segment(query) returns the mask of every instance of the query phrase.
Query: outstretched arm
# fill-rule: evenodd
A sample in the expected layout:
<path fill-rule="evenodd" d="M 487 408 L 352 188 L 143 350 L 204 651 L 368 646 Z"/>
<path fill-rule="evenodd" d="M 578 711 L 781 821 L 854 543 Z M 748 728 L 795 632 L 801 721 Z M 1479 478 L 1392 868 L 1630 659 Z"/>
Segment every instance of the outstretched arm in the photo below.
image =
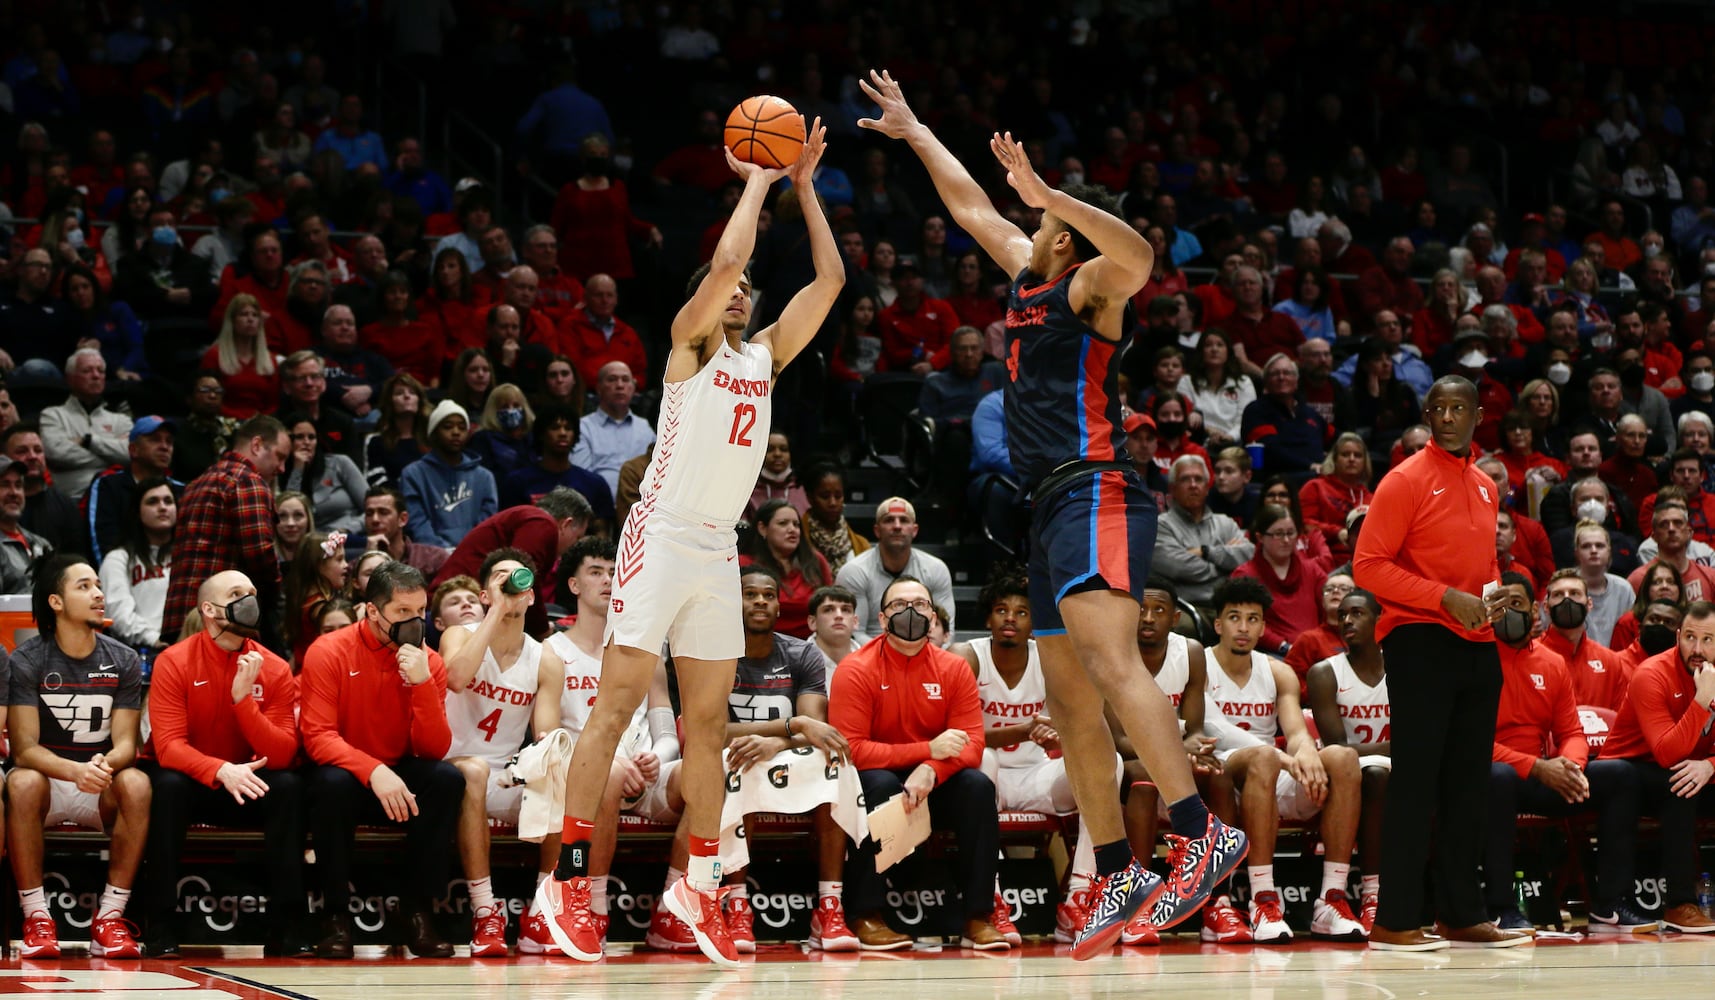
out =
<path fill-rule="evenodd" d="M 756 226 L 763 203 L 772 184 L 786 174 L 785 170 L 767 169 L 737 160 L 728 148 L 725 153 L 728 164 L 745 182 L 745 188 L 717 245 L 710 263 L 710 269 L 691 298 L 676 315 L 671 328 L 672 345 L 676 348 L 698 345 L 718 328 L 719 319 L 732 299 L 739 280 L 755 248 Z"/>
<path fill-rule="evenodd" d="M 1031 246 L 1028 236 L 1001 215 L 967 170 L 915 115 L 906 102 L 899 84 L 886 72 L 871 70 L 869 80 L 858 78 L 859 87 L 883 110 L 880 119 L 859 119 L 858 125 L 907 142 L 927 168 L 938 193 L 955 220 L 1012 279 L 1029 263 Z"/>
<path fill-rule="evenodd" d="M 813 185 L 815 170 L 825 150 L 825 129 L 818 116 L 812 126 L 800 157 L 790 169 L 789 176 L 798 196 L 809 237 L 816 276 L 811 284 L 799 290 L 787 304 L 775 324 L 758 334 L 771 351 L 773 370 L 776 375 L 815 337 L 843 288 L 845 277 L 844 263 Z"/>

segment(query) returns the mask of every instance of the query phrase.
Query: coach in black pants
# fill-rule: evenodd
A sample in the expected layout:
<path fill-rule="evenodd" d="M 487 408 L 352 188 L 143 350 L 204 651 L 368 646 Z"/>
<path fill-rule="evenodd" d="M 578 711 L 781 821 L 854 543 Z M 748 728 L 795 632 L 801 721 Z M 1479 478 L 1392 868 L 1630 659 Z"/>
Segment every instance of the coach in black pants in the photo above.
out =
<path fill-rule="evenodd" d="M 1423 416 L 1433 441 L 1383 478 L 1368 512 L 1353 563 L 1357 585 L 1375 594 L 1384 609 L 1376 631 L 1386 657 L 1392 716 L 1392 775 L 1384 811 L 1380 900 L 1370 947 L 1381 950 L 1439 951 L 1454 941 L 1486 947 L 1505 947 L 1531 940 L 1528 935 L 1498 929 L 1486 912 L 1479 873 L 1495 721 L 1502 681 L 1492 622 L 1506 611 L 1499 596 L 1481 597 L 1499 581 L 1494 543 L 1498 498 L 1493 481 L 1474 467 L 1469 444 L 1482 415 L 1475 386 L 1463 377 L 1449 376 L 1436 381 L 1425 397 Z M 1437 933 L 1422 931 L 1432 832 L 1434 839 Z"/>
<path fill-rule="evenodd" d="M 953 832 L 956 842 L 954 869 L 965 919 L 987 922 L 992 911 L 999 845 L 998 814 L 995 786 L 981 770 L 965 768 L 931 790 L 927 801 L 933 829 Z M 869 837 L 859 848 L 848 850 L 843 897 L 847 913 L 866 916 L 884 910 L 886 875 L 876 872 L 875 858 L 879 845 Z M 865 803 L 874 809 L 902 792 L 913 769 L 859 771 Z M 912 857 L 891 870 L 897 874 L 919 871 Z"/>

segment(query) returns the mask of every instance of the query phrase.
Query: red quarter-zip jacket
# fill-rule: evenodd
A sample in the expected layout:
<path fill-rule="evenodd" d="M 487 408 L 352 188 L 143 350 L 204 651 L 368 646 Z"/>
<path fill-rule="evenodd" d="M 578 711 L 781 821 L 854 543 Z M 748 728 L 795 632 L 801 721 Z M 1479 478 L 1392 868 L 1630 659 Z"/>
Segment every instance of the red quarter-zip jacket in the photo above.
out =
<path fill-rule="evenodd" d="M 1601 707 L 1618 712 L 1624 703 L 1633 668 L 1624 656 L 1581 635 L 1576 649 L 1552 627 L 1541 639 L 1542 645 L 1562 657 L 1571 679 L 1577 704 Z"/>
<path fill-rule="evenodd" d="M 302 687 L 301 724 L 304 746 L 313 762 L 346 768 L 368 788 L 372 772 L 379 766 L 394 764 L 407 755 L 441 761 L 452 743 L 444 706 L 447 684 L 444 664 L 437 652 L 426 650 L 431 678 L 423 684 L 408 687 L 400 676 L 395 650 L 377 640 L 368 621 L 361 621 L 323 636 L 310 646 L 300 680 Z"/>
<path fill-rule="evenodd" d="M 1435 623 L 1470 641 L 1494 642 L 1493 629 L 1486 624 L 1476 631 L 1467 629 L 1442 608 L 1441 599 L 1449 586 L 1481 597 L 1484 587 L 1500 577 L 1494 537 L 1497 511 L 1494 482 L 1475 467 L 1472 458 L 1454 456 L 1433 441 L 1382 478 L 1364 522 L 1354 560 L 1354 574 L 1357 585 L 1375 594 L 1384 609 L 1375 631 L 1378 641 L 1401 624 Z"/>
<path fill-rule="evenodd" d="M 1709 706 L 1696 704 L 1695 682 L 1680 657 L 1677 647 L 1644 660 L 1633 672 L 1625 703 L 1602 750 L 1603 757 L 1616 759 L 1652 757 L 1659 766 L 1670 768 L 1685 760 L 1715 755 L 1715 731 L 1709 727 L 1711 712 Z"/>
<path fill-rule="evenodd" d="M 928 644 L 910 658 L 893 649 L 885 635 L 875 638 L 842 661 L 835 675 L 829 702 L 829 720 L 849 741 L 853 763 L 860 769 L 903 769 L 926 763 L 935 771 L 938 785 L 962 769 L 980 767 L 984 742 L 983 716 L 973 671 L 962 658 Z M 958 756 L 939 760 L 931 759 L 930 741 L 948 729 L 966 730 L 971 738 Z"/>
<path fill-rule="evenodd" d="M 204 630 L 162 651 L 153 669 L 149 702 L 151 733 L 142 756 L 158 760 L 162 766 L 183 772 L 205 785 L 216 788 L 215 775 L 224 763 L 244 763 L 264 757 L 270 770 L 292 768 L 299 746 L 296 719 L 299 698 L 298 681 L 284 660 L 251 639 L 235 651 L 224 650 Z M 250 650 L 261 653 L 264 662 L 249 695 L 235 704 L 231 698 L 237 658 Z"/>
<path fill-rule="evenodd" d="M 1535 639 L 1522 649 L 1498 642 L 1503 681 L 1497 715 L 1492 760 L 1511 766 L 1522 777 L 1528 778 L 1536 761 L 1546 756 L 1563 756 L 1582 766 L 1588 761 L 1589 751 L 1575 703 L 1572 684 L 1562 657 Z"/>

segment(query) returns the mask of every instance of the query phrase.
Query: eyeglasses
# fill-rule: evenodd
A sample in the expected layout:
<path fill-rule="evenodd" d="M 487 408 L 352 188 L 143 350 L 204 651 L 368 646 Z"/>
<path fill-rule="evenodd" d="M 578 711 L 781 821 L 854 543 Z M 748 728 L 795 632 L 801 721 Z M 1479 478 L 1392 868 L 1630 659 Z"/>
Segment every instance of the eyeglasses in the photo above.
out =
<path fill-rule="evenodd" d="M 225 392 L 224 388 L 217 385 L 211 386 L 198 386 L 196 389 L 197 394 L 207 396 L 224 396 Z"/>
<path fill-rule="evenodd" d="M 928 599 L 917 599 L 909 601 L 901 599 L 889 603 L 882 608 L 883 613 L 890 616 L 909 607 L 913 608 L 924 614 L 928 614 L 933 611 L 933 602 Z"/>
<path fill-rule="evenodd" d="M 1265 537 L 1282 540 L 1290 540 L 1298 538 L 1298 532 L 1295 530 L 1274 530 L 1263 533 Z"/>

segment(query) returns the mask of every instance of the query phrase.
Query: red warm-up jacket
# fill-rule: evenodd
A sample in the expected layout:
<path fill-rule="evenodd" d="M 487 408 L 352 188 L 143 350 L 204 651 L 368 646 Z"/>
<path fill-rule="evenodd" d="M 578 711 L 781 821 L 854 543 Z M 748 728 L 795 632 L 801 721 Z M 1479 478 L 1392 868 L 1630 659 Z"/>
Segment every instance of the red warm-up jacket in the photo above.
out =
<path fill-rule="evenodd" d="M 1384 609 L 1376 630 L 1378 641 L 1401 624 L 1435 623 L 1470 641 L 1493 641 L 1493 630 L 1486 624 L 1476 631 L 1465 629 L 1440 604 L 1449 586 L 1480 597 L 1487 583 L 1498 581 L 1499 569 L 1494 541 L 1497 515 L 1495 485 L 1488 476 L 1475 468 L 1472 457 L 1456 457 L 1433 442 L 1392 470 L 1379 484 L 1361 532 L 1353 564 L 1356 585 L 1375 594 Z"/>
<path fill-rule="evenodd" d="M 347 769 L 368 788 L 373 770 L 382 765 L 392 765 L 407 755 L 441 761 L 452 743 L 444 706 L 447 684 L 444 664 L 437 652 L 427 650 L 430 678 L 423 684 L 408 687 L 400 676 L 395 650 L 377 640 L 369 621 L 361 621 L 323 636 L 310 646 L 301 675 L 303 745 L 313 762 Z"/>
<path fill-rule="evenodd" d="M 1520 649 L 1498 642 L 1503 682 L 1497 715 L 1492 760 L 1512 767 L 1521 777 L 1528 777 L 1536 761 L 1547 756 L 1565 757 L 1582 766 L 1588 761 L 1589 751 L 1575 703 L 1572 684 L 1560 656 L 1535 639 Z"/>
<path fill-rule="evenodd" d="M 1576 649 L 1555 630 L 1551 629 L 1540 638 L 1543 645 L 1561 657 L 1569 675 L 1577 704 L 1602 707 L 1618 712 L 1624 704 L 1632 671 L 1631 666 L 1622 655 L 1589 639 L 1587 635 L 1581 635 Z"/>
<path fill-rule="evenodd" d="M 1709 725 L 1711 714 L 1709 706 L 1696 704 L 1695 682 L 1675 647 L 1639 663 L 1633 674 L 1625 703 L 1602 750 L 1603 757 L 1616 759 L 1652 757 L 1659 766 L 1670 768 L 1685 760 L 1697 758 L 1715 759 L 1715 732 Z"/>
<path fill-rule="evenodd" d="M 204 630 L 160 653 L 153 670 L 149 700 L 151 734 L 142 754 L 213 788 L 218 770 L 224 763 L 245 763 L 264 757 L 270 769 L 292 768 L 299 744 L 295 717 L 299 699 L 298 682 L 283 659 L 250 639 L 236 651 L 223 650 Z M 260 652 L 264 662 L 249 695 L 235 704 L 231 692 L 238 656 L 251 651 Z"/>
<path fill-rule="evenodd" d="M 829 699 L 829 722 L 848 739 L 853 763 L 861 770 L 913 768 L 926 762 L 936 773 L 937 785 L 964 769 L 980 767 L 984 742 L 984 721 L 974 676 L 970 666 L 960 657 L 930 645 L 909 658 L 892 648 L 886 635 L 875 638 L 840 663 Z M 930 741 L 948 729 L 962 729 L 971 737 L 959 755 L 941 760 L 931 759 Z"/>

